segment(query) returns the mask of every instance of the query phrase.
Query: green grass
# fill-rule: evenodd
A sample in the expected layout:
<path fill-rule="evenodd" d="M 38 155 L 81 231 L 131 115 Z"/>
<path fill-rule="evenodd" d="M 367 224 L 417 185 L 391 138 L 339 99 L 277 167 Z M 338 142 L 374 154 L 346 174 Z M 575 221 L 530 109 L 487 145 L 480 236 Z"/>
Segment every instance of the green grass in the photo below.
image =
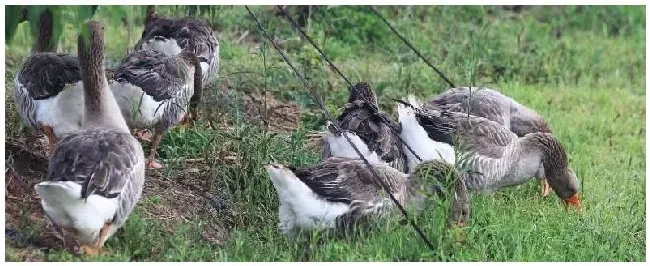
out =
<path fill-rule="evenodd" d="M 435 252 L 429 251 L 412 229 L 395 217 L 380 221 L 376 227 L 353 238 L 326 237 L 324 241 L 291 242 L 277 231 L 277 195 L 262 166 L 273 160 L 298 166 L 319 162 L 319 151 L 307 147 L 307 134 L 322 129 L 324 121 L 308 92 L 257 30 L 243 7 L 219 7 L 211 22 L 218 31 L 221 48 L 220 79 L 206 91 L 207 113 L 220 108 L 227 111 L 232 125 L 198 126 L 192 129 L 174 129 L 166 135 L 160 149 L 160 158 L 204 158 L 218 174 L 208 177 L 208 182 L 219 182 L 229 194 L 232 229 L 228 242 L 224 246 L 211 245 L 200 237 L 201 221 L 182 222 L 179 231 L 166 232 L 155 222 L 141 217 L 138 212 L 161 199 L 143 200 L 122 231 L 106 243 L 110 254 L 93 259 L 125 261 L 294 261 L 304 259 L 307 250 L 312 261 L 645 261 L 645 56 L 645 9 L 641 7 L 535 7 L 516 14 L 498 7 L 405 7 L 380 9 L 396 27 L 458 86 L 476 85 L 496 88 L 547 117 L 554 132 L 568 151 L 572 167 L 582 182 L 583 213 L 565 212 L 557 196 L 540 199 L 538 184 L 533 182 L 487 195 L 472 194 L 472 217 L 463 232 L 446 232 L 442 226 L 443 214 L 433 207 L 416 219 L 436 245 Z M 393 112 L 394 104 L 389 100 L 411 94 L 430 98 L 448 86 L 372 14 L 355 7 L 322 7 L 313 13 L 305 29 L 352 81 L 367 81 L 376 89 L 382 109 Z M 268 8 L 254 7 L 254 11 L 271 34 L 283 40 L 283 47 L 323 98 L 329 110 L 337 114 L 347 99 L 345 83 L 325 65 L 313 48 L 299 39 L 288 23 Z M 274 134 L 252 124 L 242 116 L 243 108 L 238 100 L 243 92 L 272 91 L 277 99 L 298 103 L 303 113 L 299 127 L 295 132 Z M 31 43 L 28 26 L 21 24 L 14 41 L 7 45 L 6 74 L 8 95 L 15 71 L 28 53 Z M 127 51 L 126 31 L 111 24 L 106 31 L 108 64 L 113 67 Z M 7 109 L 7 136 L 18 136 L 19 124 L 13 109 Z M 67 27 L 60 47 L 65 51 L 75 51 L 75 30 Z M 225 100 L 217 96 L 217 84 L 225 84 L 234 92 Z M 182 162 L 169 162 L 166 174 L 173 178 L 181 170 Z M 81 260 L 59 250 L 50 255 L 50 260 Z M 107 23 L 111 18 L 100 8 L 96 17 Z M 135 43 L 142 26 L 134 25 L 131 44 Z M 6 249 L 6 260 L 17 260 L 13 249 Z M 234 43 L 245 30 L 250 35 L 239 43 Z M 161 14 L 173 14 L 173 8 L 160 8 Z M 236 156 L 236 161 L 223 160 L 226 155 Z M 464 235 L 464 241 L 454 241 L 456 234 Z"/>

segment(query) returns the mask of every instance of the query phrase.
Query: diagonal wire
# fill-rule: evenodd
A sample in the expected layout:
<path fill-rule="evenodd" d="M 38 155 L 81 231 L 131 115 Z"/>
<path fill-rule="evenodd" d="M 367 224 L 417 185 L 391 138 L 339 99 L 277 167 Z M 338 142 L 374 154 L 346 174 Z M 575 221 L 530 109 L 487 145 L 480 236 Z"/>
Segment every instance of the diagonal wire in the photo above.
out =
<path fill-rule="evenodd" d="M 353 86 L 349 80 L 330 60 L 325 54 L 318 46 L 300 27 L 289 15 L 280 5 L 276 7 L 281 11 L 282 15 L 288 19 L 292 24 L 300 33 L 304 38 L 308 40 L 311 45 L 317 50 L 330 66 L 330 67 L 336 71 L 338 75 L 342 77 L 346 82 L 351 89 Z M 400 136 L 399 130 L 394 127 L 388 119 L 383 116 L 379 115 L 379 117 L 391 130 L 395 135 L 396 133 L 397 139 L 420 161 L 424 160 L 419 156 L 416 153 Z M 378 107 L 376 106 L 366 99 L 366 102 L 371 103 L 370 106 L 374 113 L 378 114 L 379 112 Z"/>
<path fill-rule="evenodd" d="M 334 120 L 332 116 L 322 102 L 320 97 L 300 74 L 288 58 L 272 39 L 268 34 L 257 18 L 245 4 L 246 9 L 255 21 L 258 27 L 264 35 L 279 53 L 296 75 L 310 92 L 319 105 L 328 120 L 335 128 L 338 132 L 342 132 L 339 127 L 338 122 Z M 378 175 L 376 171 L 350 139 L 347 134 L 341 134 L 353 148 L 360 157 L 371 172 L 376 180 L 381 186 L 401 212 L 429 248 L 433 251 L 435 250 L 433 245 L 419 227 L 415 224 L 414 220 L 410 219 L 406 210 L 397 200 L 389 190 L 388 187 L 382 179 Z"/>
<path fill-rule="evenodd" d="M 394 28 L 373 6 L 368 6 L 369 11 L 370 10 L 384 22 L 391 30 L 394 33 L 412 50 L 416 53 L 417 56 L 421 59 L 439 75 L 451 88 L 456 88 L 455 84 L 451 81 L 437 68 L 418 51 L 413 45 Z"/>

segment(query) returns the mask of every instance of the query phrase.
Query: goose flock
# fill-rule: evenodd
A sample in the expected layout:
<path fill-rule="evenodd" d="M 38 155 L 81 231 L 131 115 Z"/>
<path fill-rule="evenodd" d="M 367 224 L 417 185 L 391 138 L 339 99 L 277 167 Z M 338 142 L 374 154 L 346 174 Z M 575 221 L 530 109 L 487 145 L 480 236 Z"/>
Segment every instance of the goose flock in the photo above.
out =
<path fill-rule="evenodd" d="M 56 53 L 54 45 L 50 44 L 51 30 L 39 34 L 34 50 L 17 73 L 14 83 L 14 99 L 19 115 L 26 124 L 47 136 L 49 163 L 47 180 L 34 185 L 47 218 L 68 249 L 79 249 L 89 255 L 99 254 L 106 240 L 122 227 L 139 199 L 145 182 L 145 170 L 165 167 L 156 160 L 156 151 L 164 133 L 172 127 L 197 120 L 203 85 L 216 77 L 219 65 L 219 44 L 207 22 L 193 18 L 170 19 L 157 15 L 153 7 L 148 7 L 144 31 L 133 52 L 126 55 L 115 69 L 106 69 L 103 25 L 93 20 L 80 27 L 77 55 Z M 581 208 L 577 176 L 569 166 L 567 152 L 552 133 L 546 120 L 534 111 L 495 90 L 484 88 L 452 88 L 423 103 L 412 96 L 396 102 L 397 122 L 379 109 L 377 96 L 369 84 L 362 82 L 350 88 L 348 101 L 339 117 L 327 125 L 323 136 L 322 163 L 299 167 L 271 163 L 265 166 L 279 198 L 279 231 L 291 239 L 297 237 L 301 231 L 348 228 L 370 217 L 382 217 L 396 210 L 386 191 L 402 206 L 422 206 L 424 193 L 440 192 L 440 187 L 450 188 L 449 223 L 464 227 L 470 216 L 470 191 L 489 192 L 535 179 L 539 181 L 543 197 L 554 191 L 567 207 Z M 53 27 L 50 11 L 45 8 L 39 22 L 41 28 Z M 151 149 L 146 156 L 138 139 L 152 142 Z M 64 235 L 71 232 L 75 240 L 71 244 Z M 369 164 L 360 158 L 357 150 Z"/>

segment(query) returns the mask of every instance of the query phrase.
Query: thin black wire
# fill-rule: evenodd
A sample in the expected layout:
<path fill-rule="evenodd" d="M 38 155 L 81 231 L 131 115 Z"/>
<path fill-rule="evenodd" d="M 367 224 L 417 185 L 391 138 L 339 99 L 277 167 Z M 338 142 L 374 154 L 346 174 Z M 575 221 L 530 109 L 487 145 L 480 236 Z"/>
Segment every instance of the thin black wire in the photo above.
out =
<path fill-rule="evenodd" d="M 292 24 L 300 33 L 303 37 L 309 41 L 312 45 L 321 55 L 326 61 L 337 73 L 340 76 L 347 82 L 349 87 L 352 88 L 353 86 L 349 80 L 329 59 L 325 54 L 318 46 L 300 27 L 289 15 L 281 6 L 276 6 L 280 10 L 283 16 L 287 18 Z M 417 155 L 413 149 L 401 138 L 398 130 L 392 126 L 391 122 L 383 116 L 379 115 L 379 117 L 389 128 L 395 135 L 396 133 L 397 138 L 419 161 L 423 161 L 421 157 Z M 368 105 L 373 109 L 372 111 L 378 114 L 379 112 L 378 108 L 373 104 Z M 370 101 L 366 101 L 370 103 Z"/>
<path fill-rule="evenodd" d="M 269 35 L 256 17 L 249 8 L 245 5 L 246 9 L 255 21 L 257 25 L 264 35 L 279 53 L 296 75 L 307 88 L 310 92 L 321 108 L 329 122 L 333 125 L 338 132 L 342 132 L 338 126 L 338 122 L 334 120 L 318 95 L 308 83 L 300 74 L 285 54 L 276 44 Z M 398 208 L 423 240 L 428 247 L 434 252 L 434 247 L 423 232 L 408 215 L 407 211 L 401 205 L 389 190 L 384 181 L 380 178 L 375 170 L 366 159 L 360 151 L 346 134 L 341 134 L 353 148 L 368 168 L 384 190 L 389 196 L 389 197 Z"/>
<path fill-rule="evenodd" d="M 439 75 L 447 84 L 451 86 L 451 88 L 456 88 L 455 84 L 451 81 L 437 68 L 424 57 L 421 54 L 413 45 L 394 28 L 373 6 L 368 6 L 368 9 L 372 11 L 376 15 L 390 28 L 392 32 L 396 34 L 409 48 L 415 52 L 417 56 L 421 59 Z"/>

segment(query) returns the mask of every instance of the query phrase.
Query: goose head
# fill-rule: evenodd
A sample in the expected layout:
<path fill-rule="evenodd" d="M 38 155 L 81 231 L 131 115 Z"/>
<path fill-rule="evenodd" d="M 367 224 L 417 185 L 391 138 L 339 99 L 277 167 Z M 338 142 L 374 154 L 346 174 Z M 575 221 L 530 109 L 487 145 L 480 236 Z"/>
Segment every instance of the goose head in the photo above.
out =
<path fill-rule="evenodd" d="M 350 93 L 349 97 L 348 102 L 351 103 L 357 100 L 361 100 L 369 102 L 375 105 L 376 107 L 377 103 L 377 98 L 375 94 L 369 84 L 364 82 L 360 82 L 355 85 L 355 86 L 350 88 Z"/>
<path fill-rule="evenodd" d="M 426 189 L 432 192 L 439 194 L 451 196 L 451 200 L 450 210 L 448 218 L 448 222 L 461 227 L 465 225 L 469 217 L 470 211 L 469 196 L 468 191 L 462 179 L 459 175 L 454 165 L 448 163 L 440 159 L 425 161 L 416 166 L 411 173 L 411 179 L 417 184 L 435 184 Z M 450 188 L 451 186 L 455 190 L 443 192 L 444 188 Z"/>
<path fill-rule="evenodd" d="M 556 194 L 563 202 L 567 211 L 570 205 L 580 212 L 581 206 L 577 177 L 574 172 L 569 166 L 567 153 L 557 138 L 548 133 L 532 133 L 525 136 L 524 139 L 540 151 L 542 155 L 542 167 L 541 171 L 546 178 L 549 184 Z"/>

